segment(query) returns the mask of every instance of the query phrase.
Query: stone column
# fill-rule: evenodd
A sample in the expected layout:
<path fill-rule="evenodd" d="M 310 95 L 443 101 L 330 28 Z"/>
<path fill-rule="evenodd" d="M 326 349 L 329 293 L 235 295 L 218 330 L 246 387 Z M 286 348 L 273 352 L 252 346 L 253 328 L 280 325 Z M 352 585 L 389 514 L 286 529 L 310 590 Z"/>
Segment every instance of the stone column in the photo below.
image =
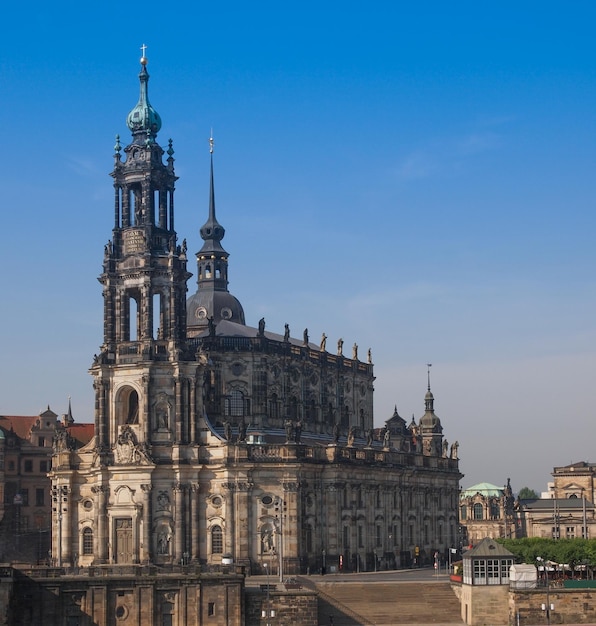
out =
<path fill-rule="evenodd" d="M 235 500 L 236 484 L 232 481 L 223 483 L 222 487 L 228 491 L 225 500 L 225 516 L 224 539 L 223 553 L 229 553 L 235 556 L 235 536 L 236 532 L 235 511 Z"/>
<path fill-rule="evenodd" d="M 182 443 L 182 415 L 183 411 L 182 390 L 182 377 L 178 375 L 174 377 L 175 391 L 175 403 L 174 418 L 175 422 L 174 427 L 174 435 L 176 443 Z"/>
<path fill-rule="evenodd" d="M 106 499 L 108 488 L 103 485 L 99 485 L 92 488 L 93 493 L 96 495 L 96 507 L 95 522 L 97 530 L 95 536 L 95 547 L 96 562 L 101 564 L 107 562 L 107 548 L 109 539 L 107 531 L 106 516 Z"/>
<path fill-rule="evenodd" d="M 190 551 L 192 561 L 200 561 L 199 529 L 199 522 L 198 509 L 200 489 L 198 484 L 190 484 L 190 519 L 191 541 Z"/>
<path fill-rule="evenodd" d="M 195 377 L 190 380 L 190 398 L 189 402 L 190 406 L 190 415 L 189 419 L 190 423 L 190 443 L 198 443 L 197 438 L 197 426 L 196 419 L 197 417 L 196 396 L 197 378 Z"/>
<path fill-rule="evenodd" d="M 185 486 L 181 483 L 177 482 L 173 487 L 175 496 L 175 545 L 174 562 L 179 563 L 184 551 L 184 537 L 185 533 L 184 522 L 184 498 Z"/>
<path fill-rule="evenodd" d="M 150 442 L 151 438 L 151 426 L 150 403 L 150 374 L 144 374 L 142 377 L 143 390 L 142 407 L 139 407 L 139 411 L 142 412 L 144 419 L 145 432 L 144 437 L 145 442 Z"/>
<path fill-rule="evenodd" d="M 143 505 L 142 516 L 143 522 L 142 545 L 142 549 L 140 553 L 141 562 L 152 563 L 152 548 L 151 537 L 152 519 L 151 500 L 152 484 L 142 484 L 141 488 L 143 492 Z"/>

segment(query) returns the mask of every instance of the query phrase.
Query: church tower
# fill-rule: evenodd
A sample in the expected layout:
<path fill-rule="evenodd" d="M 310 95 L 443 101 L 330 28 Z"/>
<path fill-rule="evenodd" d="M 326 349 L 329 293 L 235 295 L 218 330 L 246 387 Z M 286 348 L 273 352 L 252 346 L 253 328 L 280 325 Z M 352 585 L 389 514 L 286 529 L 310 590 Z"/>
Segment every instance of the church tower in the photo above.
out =
<path fill-rule="evenodd" d="M 133 140 L 123 149 L 117 137 L 114 159 L 114 223 L 111 240 L 104 248 L 103 271 L 99 278 L 104 293 L 104 340 L 90 370 L 95 388 L 95 440 L 79 452 L 78 462 L 66 443 L 55 456 L 53 485 L 56 496 L 56 535 L 53 539 L 54 558 L 60 563 L 72 563 L 78 555 L 96 563 L 178 563 L 184 554 L 199 555 L 197 528 L 191 533 L 188 522 L 191 509 L 196 514 L 198 476 L 196 463 L 198 454 L 204 363 L 186 344 L 186 294 L 188 277 L 185 241 L 178 246 L 174 222 L 175 173 L 171 140 L 166 154 L 156 141 L 162 120 L 149 102 L 147 60 L 143 53 L 141 61 L 139 101 L 126 118 Z M 70 534 L 72 528 L 78 528 L 79 538 Z"/>

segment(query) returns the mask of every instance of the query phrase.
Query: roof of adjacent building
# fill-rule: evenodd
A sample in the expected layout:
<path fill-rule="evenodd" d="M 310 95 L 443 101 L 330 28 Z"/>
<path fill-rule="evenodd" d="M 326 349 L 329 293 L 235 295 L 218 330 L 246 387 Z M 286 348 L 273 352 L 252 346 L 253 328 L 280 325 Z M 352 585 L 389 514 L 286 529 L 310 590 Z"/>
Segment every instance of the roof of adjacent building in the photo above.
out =
<path fill-rule="evenodd" d="M 520 503 L 522 507 L 528 510 L 544 511 L 545 510 L 552 511 L 556 508 L 559 509 L 577 509 L 582 510 L 584 506 L 584 501 L 580 498 L 546 498 L 542 499 L 533 499 L 521 500 Z M 585 499 L 585 507 L 588 509 L 594 509 L 594 504 Z"/>
<path fill-rule="evenodd" d="M 26 440 L 30 438 L 33 427 L 40 418 L 40 415 L 32 416 L 8 416 L 0 415 L 0 428 L 7 432 L 13 431 L 20 439 Z"/>
<path fill-rule="evenodd" d="M 71 424 L 67 429 L 71 437 L 72 437 L 83 445 L 87 444 L 93 437 L 94 433 L 95 427 L 93 423 L 82 423 L 80 424 Z"/>
<path fill-rule="evenodd" d="M 497 486 L 487 482 L 482 482 L 461 491 L 461 498 L 475 496 L 478 492 L 479 493 L 484 496 L 499 497 L 504 495 L 504 491 L 502 487 Z"/>
<path fill-rule="evenodd" d="M 488 557 L 492 558 L 499 557 L 513 557 L 514 555 L 502 545 L 492 539 L 487 537 L 485 538 L 473 548 L 464 553 L 463 557 L 464 559 Z"/>

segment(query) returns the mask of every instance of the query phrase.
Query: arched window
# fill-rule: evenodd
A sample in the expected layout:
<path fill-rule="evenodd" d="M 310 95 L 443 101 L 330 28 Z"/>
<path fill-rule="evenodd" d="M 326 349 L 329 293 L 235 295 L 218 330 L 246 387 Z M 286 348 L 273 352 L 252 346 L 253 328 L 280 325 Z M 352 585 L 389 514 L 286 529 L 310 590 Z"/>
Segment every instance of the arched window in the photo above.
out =
<path fill-rule="evenodd" d="M 289 407 L 289 417 L 294 420 L 298 419 L 298 402 L 297 397 L 293 396 L 290 398 Z"/>
<path fill-rule="evenodd" d="M 461 505 L 460 508 L 460 520 L 464 521 L 465 520 L 467 519 L 467 506 L 465 505 Z"/>
<path fill-rule="evenodd" d="M 313 549 L 313 537 L 312 526 L 308 523 L 305 528 L 305 548 L 307 553 L 312 553 Z"/>
<path fill-rule="evenodd" d="M 244 411 L 245 402 L 244 401 L 244 395 L 241 391 L 237 390 L 233 390 L 230 394 L 226 400 L 225 409 L 225 414 L 229 416 L 242 416 L 245 414 Z"/>
<path fill-rule="evenodd" d="M 277 394 L 273 393 L 271 396 L 270 403 L 270 418 L 275 419 L 279 418 L 279 402 Z"/>
<path fill-rule="evenodd" d="M 127 414 L 126 423 L 131 424 L 137 424 L 139 417 L 139 400 L 137 392 L 135 390 L 131 390 L 128 396 L 127 403 Z"/>
<path fill-rule="evenodd" d="M 86 556 L 94 554 L 93 537 L 93 530 L 89 527 L 83 528 L 82 537 L 82 554 Z"/>
<path fill-rule="evenodd" d="M 483 518 L 483 505 L 480 503 L 476 503 L 473 507 L 474 520 L 482 520 Z"/>
<path fill-rule="evenodd" d="M 218 525 L 212 527 L 211 532 L 211 550 L 212 554 L 223 554 L 223 535 L 222 528 Z"/>

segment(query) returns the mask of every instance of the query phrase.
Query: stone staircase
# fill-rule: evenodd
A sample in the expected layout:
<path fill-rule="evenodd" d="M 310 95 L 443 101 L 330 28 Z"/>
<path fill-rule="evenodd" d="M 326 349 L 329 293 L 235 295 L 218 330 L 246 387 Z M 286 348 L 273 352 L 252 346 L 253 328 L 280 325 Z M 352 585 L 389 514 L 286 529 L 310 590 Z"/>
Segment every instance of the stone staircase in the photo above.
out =
<path fill-rule="evenodd" d="M 319 594 L 318 626 L 363 626 L 438 625 L 447 626 L 463 624 L 460 615 L 460 603 L 448 582 L 429 583 L 367 582 L 362 583 L 350 582 L 317 582 L 315 587 Z"/>

